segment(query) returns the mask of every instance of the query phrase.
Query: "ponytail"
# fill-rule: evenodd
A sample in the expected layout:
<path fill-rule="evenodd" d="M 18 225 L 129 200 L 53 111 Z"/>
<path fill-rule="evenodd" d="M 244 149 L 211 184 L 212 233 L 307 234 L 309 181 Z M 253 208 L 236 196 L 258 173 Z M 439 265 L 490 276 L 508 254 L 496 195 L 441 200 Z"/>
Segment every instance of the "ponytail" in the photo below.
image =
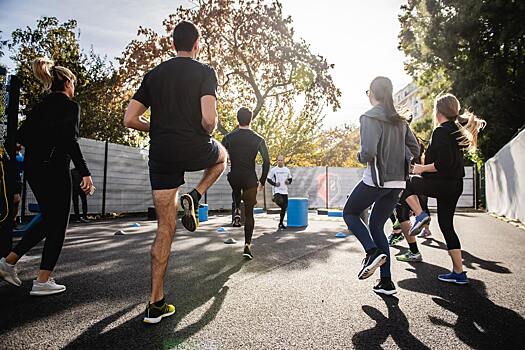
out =
<path fill-rule="evenodd" d="M 436 98 L 434 105 L 434 111 L 438 112 L 450 121 L 454 121 L 458 128 L 460 135 L 457 139 L 459 146 L 463 147 L 471 151 L 476 150 L 477 146 L 478 133 L 486 126 L 486 121 L 480 118 L 468 110 L 459 116 L 459 111 L 461 108 L 459 100 L 453 94 L 444 94 Z"/>
<path fill-rule="evenodd" d="M 51 71 L 54 65 L 54 61 L 49 59 L 43 58 L 38 58 L 33 61 L 32 66 L 33 71 L 34 75 L 40 82 L 43 86 L 45 91 L 50 90 L 53 82 L 53 77 Z"/>
<path fill-rule="evenodd" d="M 64 91 L 65 87 L 65 83 L 68 81 L 76 82 L 76 76 L 67 68 L 60 66 L 55 66 L 53 60 L 41 57 L 36 59 L 32 63 L 32 67 L 34 75 L 40 82 L 43 86 L 45 91 L 51 90 L 52 91 Z"/>

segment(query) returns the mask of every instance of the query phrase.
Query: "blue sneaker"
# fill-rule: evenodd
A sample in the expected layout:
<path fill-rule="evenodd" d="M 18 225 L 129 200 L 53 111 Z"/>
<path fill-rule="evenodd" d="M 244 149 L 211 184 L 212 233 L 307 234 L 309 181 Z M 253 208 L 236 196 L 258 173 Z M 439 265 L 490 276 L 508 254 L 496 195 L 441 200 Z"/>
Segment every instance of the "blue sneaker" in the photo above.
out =
<path fill-rule="evenodd" d="M 466 275 L 466 272 L 459 273 L 459 274 L 452 271 L 453 272 L 447 273 L 449 274 L 438 275 L 438 279 L 441 281 L 459 284 L 468 284 L 468 279 Z"/>
<path fill-rule="evenodd" d="M 411 236 L 415 236 L 419 234 L 425 225 L 429 223 L 431 220 L 430 216 L 425 212 L 422 212 L 420 215 L 416 216 L 415 221 L 412 226 L 410 230 L 410 234 Z"/>

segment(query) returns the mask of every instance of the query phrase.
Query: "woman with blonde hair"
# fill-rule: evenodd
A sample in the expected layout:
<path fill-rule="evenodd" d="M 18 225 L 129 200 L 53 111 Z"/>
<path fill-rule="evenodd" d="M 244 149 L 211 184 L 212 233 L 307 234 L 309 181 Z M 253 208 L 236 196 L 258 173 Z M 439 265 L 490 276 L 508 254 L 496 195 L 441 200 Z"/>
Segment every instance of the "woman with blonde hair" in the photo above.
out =
<path fill-rule="evenodd" d="M 362 245 L 366 253 L 361 269 L 358 274 L 358 279 L 365 279 L 373 275 L 376 269 L 380 267 L 380 282 L 372 289 L 377 293 L 391 295 L 396 293 L 396 288 L 391 278 L 389 245 L 384 232 L 384 226 L 398 201 L 401 193 L 405 187 L 408 176 L 408 165 L 412 158 L 419 156 L 419 144 L 408 126 L 407 120 L 401 116 L 395 109 L 392 96 L 393 90 L 392 82 L 387 77 L 377 77 L 371 83 L 367 94 L 373 107 L 360 117 L 360 150 L 357 157 L 360 162 L 367 165 L 361 180 L 352 191 L 345 205 L 343 212 L 344 221 Z M 368 227 L 360 218 L 361 213 L 373 204 Z"/>
<path fill-rule="evenodd" d="M 464 150 L 476 150 L 478 132 L 485 126 L 486 122 L 468 111 L 460 115 L 461 104 L 453 94 L 444 94 L 436 99 L 434 105 L 434 115 L 437 126 L 433 132 L 429 147 L 426 152 L 424 165 L 415 164 L 412 172 L 416 175 L 407 180 L 407 185 L 402 197 L 416 214 L 416 219 L 410 231 L 410 235 L 417 235 L 430 219 L 429 215 L 422 210 L 417 195 L 424 195 L 436 198 L 438 222 L 445 239 L 453 267 L 450 273 L 437 276 L 439 280 L 459 284 L 467 284 L 468 280 L 462 265 L 461 245 L 453 224 L 453 219 L 457 203 L 463 191 L 464 163 Z"/>
<path fill-rule="evenodd" d="M 91 177 L 77 140 L 79 136 L 79 105 L 72 100 L 75 90 L 76 77 L 68 68 L 56 66 L 52 60 L 38 58 L 33 63 L 34 76 L 42 83 L 45 91 L 49 91 L 37 105 L 33 108 L 20 128 L 18 134 L 18 142 L 26 147 L 25 176 L 38 202 L 43 218 L 42 225 L 28 232 L 8 255 L 0 260 L 0 276 L 10 283 L 20 287 L 21 283 L 15 270 L 15 265 L 23 255 L 45 238 L 40 267 L 37 277 L 34 281 L 30 294 L 36 296 L 49 295 L 64 292 L 66 287 L 57 283 L 50 277 L 61 252 L 69 219 L 71 196 L 70 162 L 72 160 L 82 177 L 81 187 L 84 192 L 91 193 L 94 189 Z"/>

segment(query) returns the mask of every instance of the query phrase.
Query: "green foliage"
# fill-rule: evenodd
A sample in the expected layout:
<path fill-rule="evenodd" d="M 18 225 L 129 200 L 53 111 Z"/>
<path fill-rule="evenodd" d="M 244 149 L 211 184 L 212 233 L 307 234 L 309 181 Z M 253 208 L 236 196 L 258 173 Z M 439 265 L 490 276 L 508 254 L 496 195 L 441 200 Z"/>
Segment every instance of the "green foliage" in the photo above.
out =
<path fill-rule="evenodd" d="M 22 114 L 27 114 L 31 109 L 45 94 L 39 82 L 34 78 L 31 65 L 33 60 L 38 57 L 47 57 L 54 60 L 55 64 L 69 68 L 77 76 L 77 84 L 75 90 L 75 100 L 81 105 L 81 114 L 80 133 L 82 137 L 127 144 L 137 144 L 129 139 L 128 130 L 122 125 L 123 103 L 115 98 L 118 94 L 116 87 L 116 73 L 111 63 L 96 54 L 92 50 L 86 53 L 81 50 L 77 30 L 77 23 L 74 19 L 61 23 L 55 17 L 43 17 L 37 21 L 35 28 L 18 29 L 13 32 L 8 47 L 13 54 L 11 58 L 16 64 L 16 73 L 22 81 L 22 86 L 20 98 Z"/>
<path fill-rule="evenodd" d="M 457 96 L 462 103 L 463 108 L 467 108 L 487 121 L 487 128 L 480 136 L 479 142 L 480 156 L 484 160 L 495 154 L 515 133 L 525 122 L 525 93 L 525 24 L 525 3 L 521 1 L 487 0 L 452 0 L 448 1 L 428 0 L 408 0 L 407 4 L 402 7 L 400 41 L 400 47 L 408 57 L 405 68 L 427 92 L 426 101 L 427 107 L 437 94 L 444 92 L 451 92 Z"/>

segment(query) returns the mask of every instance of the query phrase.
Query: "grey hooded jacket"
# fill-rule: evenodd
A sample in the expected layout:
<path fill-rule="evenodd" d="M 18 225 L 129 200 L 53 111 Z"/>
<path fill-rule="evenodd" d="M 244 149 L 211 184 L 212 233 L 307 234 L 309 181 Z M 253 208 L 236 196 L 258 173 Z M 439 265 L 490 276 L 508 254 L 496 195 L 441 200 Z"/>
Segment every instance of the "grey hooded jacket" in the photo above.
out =
<path fill-rule="evenodd" d="M 368 165 L 363 178 L 371 177 L 373 184 L 377 187 L 384 187 L 385 182 L 396 181 L 402 181 L 407 180 L 410 161 L 413 157 L 419 157 L 420 147 L 416 138 L 410 129 L 407 123 L 394 116 L 388 116 L 384 107 L 379 105 L 369 110 L 360 117 L 360 127 L 361 147 L 357 157 L 360 162 Z"/>

